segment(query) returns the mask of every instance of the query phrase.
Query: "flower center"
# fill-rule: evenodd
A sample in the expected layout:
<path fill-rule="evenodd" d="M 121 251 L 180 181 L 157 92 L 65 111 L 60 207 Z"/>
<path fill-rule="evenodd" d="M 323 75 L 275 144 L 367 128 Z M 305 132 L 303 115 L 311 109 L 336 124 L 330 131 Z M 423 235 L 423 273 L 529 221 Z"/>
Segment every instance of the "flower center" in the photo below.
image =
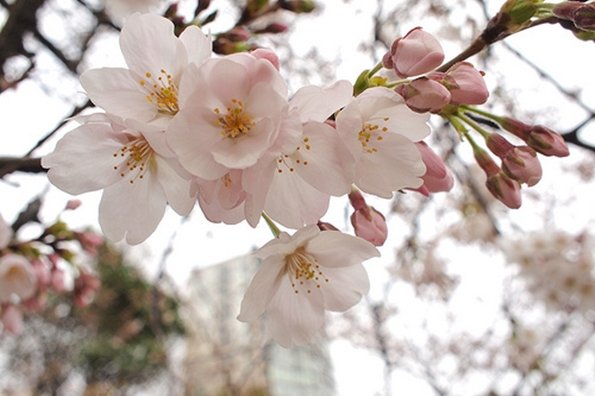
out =
<path fill-rule="evenodd" d="M 251 116 L 244 110 L 244 106 L 242 101 L 232 98 L 230 106 L 226 108 L 226 112 L 224 115 L 219 108 L 214 108 L 213 112 L 217 115 L 217 119 L 215 125 L 221 128 L 221 135 L 227 138 L 236 138 L 248 134 L 255 124 Z"/>
<path fill-rule="evenodd" d="M 386 127 L 379 128 L 381 127 L 377 124 L 371 123 L 365 123 L 363 127 L 358 134 L 358 139 L 360 142 L 364 151 L 368 153 L 374 153 L 378 151 L 378 147 L 373 147 L 384 139 L 381 133 L 386 133 L 389 129 Z M 382 121 L 387 121 L 390 119 L 386 116 Z"/>
<path fill-rule="evenodd" d="M 319 282 L 322 278 L 325 282 L 329 282 L 329 279 L 325 277 L 316 260 L 313 256 L 305 252 L 304 248 L 299 248 L 285 257 L 285 270 L 288 274 L 291 281 L 291 285 L 294 290 L 295 294 L 299 294 L 298 286 L 302 287 L 309 295 L 312 287 L 320 288 L 321 286 Z"/>
<path fill-rule="evenodd" d="M 166 70 L 161 69 L 159 75 L 156 80 L 150 72 L 145 73 L 146 80 L 142 78 L 139 82 L 140 84 L 147 92 L 146 98 L 148 102 L 157 106 L 159 112 L 174 115 L 179 111 L 178 102 L 178 95 L 176 86 L 171 75 Z"/>
<path fill-rule="evenodd" d="M 119 162 L 112 168 L 119 173 L 122 178 L 132 174 L 128 183 L 133 184 L 136 179 L 143 179 L 147 169 L 147 163 L 152 159 L 153 150 L 146 140 L 142 137 L 137 137 L 122 147 L 112 155 Z"/>

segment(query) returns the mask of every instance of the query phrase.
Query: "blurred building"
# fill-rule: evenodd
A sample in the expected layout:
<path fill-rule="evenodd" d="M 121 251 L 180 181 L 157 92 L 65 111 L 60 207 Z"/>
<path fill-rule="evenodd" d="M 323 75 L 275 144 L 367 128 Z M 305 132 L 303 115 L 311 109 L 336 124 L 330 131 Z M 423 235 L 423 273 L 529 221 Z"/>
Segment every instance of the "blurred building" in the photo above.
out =
<path fill-rule="evenodd" d="M 188 326 L 189 338 L 184 367 L 187 395 L 198 396 L 269 396 L 321 396 L 334 395 L 334 381 L 326 342 L 322 341 L 304 347 L 287 349 L 265 339 L 263 322 L 248 324 L 236 320 L 243 295 L 259 264 L 258 260 L 250 256 L 244 256 L 210 267 L 194 271 L 189 281 L 190 301 L 188 308 L 189 322 Z"/>

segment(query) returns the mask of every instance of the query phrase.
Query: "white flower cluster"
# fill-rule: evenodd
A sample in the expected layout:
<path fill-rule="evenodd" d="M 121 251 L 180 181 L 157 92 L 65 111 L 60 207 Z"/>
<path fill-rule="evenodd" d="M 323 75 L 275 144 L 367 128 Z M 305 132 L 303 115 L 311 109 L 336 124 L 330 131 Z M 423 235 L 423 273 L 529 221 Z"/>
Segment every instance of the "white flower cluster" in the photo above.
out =
<path fill-rule="evenodd" d="M 587 234 L 573 236 L 562 231 L 544 231 L 529 234 L 520 239 L 502 241 L 502 246 L 507 260 L 518 264 L 520 270 L 519 274 L 526 282 L 528 289 L 535 298 L 544 302 L 549 309 L 569 311 L 573 310 L 586 311 L 595 309 L 595 295 L 594 250 L 593 239 Z"/>

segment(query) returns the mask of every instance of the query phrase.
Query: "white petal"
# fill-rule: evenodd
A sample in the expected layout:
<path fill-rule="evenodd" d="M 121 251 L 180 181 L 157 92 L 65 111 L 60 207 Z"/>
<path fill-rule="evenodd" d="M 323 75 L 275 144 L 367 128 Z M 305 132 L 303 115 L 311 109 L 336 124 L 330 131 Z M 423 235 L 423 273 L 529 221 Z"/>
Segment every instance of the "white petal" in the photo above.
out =
<path fill-rule="evenodd" d="M 174 160 L 168 160 L 155 156 L 155 159 L 157 166 L 155 170 L 156 176 L 164 191 L 167 201 L 176 212 L 181 215 L 187 215 L 192 209 L 196 201 L 196 197 L 191 194 L 191 181 L 189 177 L 184 177 L 179 174 L 169 162 Z"/>
<path fill-rule="evenodd" d="M 156 177 L 150 172 L 146 172 L 143 180 L 137 179 L 133 185 L 124 180 L 104 190 L 99 207 L 99 221 L 103 232 L 111 241 L 119 241 L 125 238 L 128 244 L 137 244 L 143 241 L 153 233 L 165 213 L 166 197 Z"/>
<path fill-rule="evenodd" d="M 241 304 L 240 314 L 238 316 L 238 320 L 245 322 L 252 322 L 262 315 L 270 302 L 272 296 L 276 293 L 281 281 L 283 266 L 283 262 L 279 260 L 279 257 L 272 257 L 263 261 L 259 269 L 251 281 L 245 294 Z"/>
<path fill-rule="evenodd" d="M 335 231 L 323 231 L 317 236 L 309 241 L 306 246 L 306 250 L 313 255 L 321 266 L 336 268 L 357 265 L 370 258 L 380 256 L 379 251 L 370 243 L 361 238 Z"/>
<path fill-rule="evenodd" d="M 188 59 L 188 62 L 199 64 L 210 58 L 212 51 L 212 44 L 210 36 L 205 35 L 198 26 L 189 26 L 180 34 L 179 38 L 185 47 Z"/>
<path fill-rule="evenodd" d="M 303 179 L 322 192 L 337 196 L 345 195 L 350 191 L 353 178 L 353 158 L 334 128 L 324 123 L 310 122 L 305 124 L 303 138 L 308 140 L 307 145 L 303 142 L 299 150 L 294 153 L 295 158 L 293 162 L 296 170 Z M 296 158 L 300 158 L 297 164 Z"/>
<path fill-rule="evenodd" d="M 323 272 L 324 276 L 330 281 L 321 285 L 320 289 L 323 295 L 325 307 L 328 311 L 343 312 L 352 307 L 360 301 L 363 295 L 367 294 L 369 290 L 369 279 L 366 271 L 362 265 L 353 265 L 348 267 L 332 268 L 324 267 Z"/>
<path fill-rule="evenodd" d="M 83 73 L 80 78 L 81 84 L 87 93 L 91 101 L 96 105 L 111 113 L 123 118 L 130 118 L 142 121 L 148 121 L 154 118 L 157 112 L 157 107 L 146 100 L 147 93 L 140 84 L 141 77 L 126 69 L 118 68 L 101 68 L 89 70 Z"/>
<path fill-rule="evenodd" d="M 54 151 L 42 158 L 42 166 L 48 169 L 48 179 L 59 188 L 71 194 L 78 194 L 101 189 L 114 183 L 121 179 L 118 173 L 114 171 L 114 155 L 123 145 L 116 141 L 111 127 L 106 124 L 85 124 L 68 133 L 58 142 Z"/>
<path fill-rule="evenodd" d="M 13 234 L 13 231 L 9 224 L 5 221 L 3 217 L 0 214 L 0 249 L 2 249 L 6 247 L 9 243 L 12 238 Z"/>
<path fill-rule="evenodd" d="M 272 298 L 266 312 L 266 319 L 268 330 L 275 341 L 284 347 L 289 347 L 307 344 L 320 332 L 324 325 L 325 321 L 325 314 L 322 295 L 319 289 L 313 289 L 309 294 L 300 289 L 297 295 L 292 287 L 289 277 L 284 276 L 277 290 L 277 292 Z"/>
<path fill-rule="evenodd" d="M 290 172 L 287 168 L 281 167 L 282 173 L 275 172 L 267 197 L 265 207 L 266 213 L 273 219 L 286 227 L 297 229 L 305 225 L 315 224 L 326 212 L 328 208 L 330 196 L 316 189 L 306 182 L 295 172 Z"/>
<path fill-rule="evenodd" d="M 149 71 L 156 79 L 162 69 L 172 76 L 177 84 L 184 68 L 188 62 L 185 48 L 181 41 L 175 36 L 173 23 L 167 19 L 154 14 L 133 14 L 127 21 L 120 34 L 120 46 L 128 67 L 139 76 L 143 76 Z"/>
<path fill-rule="evenodd" d="M 303 87 L 298 90 L 290 101 L 290 109 L 294 109 L 298 111 L 302 122 L 313 121 L 323 122 L 331 115 L 335 112 L 348 104 L 352 99 L 353 86 L 348 81 L 340 80 L 330 86 L 323 88 L 315 86 L 309 86 Z"/>

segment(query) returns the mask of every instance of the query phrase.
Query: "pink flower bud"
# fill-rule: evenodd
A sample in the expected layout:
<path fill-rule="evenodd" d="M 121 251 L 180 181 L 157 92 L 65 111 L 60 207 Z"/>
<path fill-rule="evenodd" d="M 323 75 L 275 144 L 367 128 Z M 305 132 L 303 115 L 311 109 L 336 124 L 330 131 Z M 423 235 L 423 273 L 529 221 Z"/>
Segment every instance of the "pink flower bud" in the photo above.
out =
<path fill-rule="evenodd" d="M 488 177 L 486 181 L 486 186 L 492 195 L 508 207 L 512 209 L 516 209 L 520 207 L 522 202 L 521 200 L 520 187 L 518 182 L 510 178 L 503 172 L 500 172 L 496 174 Z"/>
<path fill-rule="evenodd" d="M 367 208 L 359 209 L 354 212 L 351 217 L 351 222 L 354 228 L 356 236 L 366 240 L 376 246 L 382 246 L 387 239 L 388 231 L 384 216 L 371 206 Z"/>
<path fill-rule="evenodd" d="M 98 249 L 104 242 L 103 238 L 99 235 L 95 233 L 91 232 L 74 232 L 73 234 L 76 240 L 80 243 L 83 250 L 92 255 L 95 256 L 98 254 Z"/>
<path fill-rule="evenodd" d="M 451 101 L 451 93 L 440 83 L 425 77 L 421 77 L 408 84 L 400 85 L 394 90 L 404 98 L 407 105 L 414 111 L 422 113 L 427 112 L 437 113 Z"/>
<path fill-rule="evenodd" d="M 22 302 L 22 304 L 28 311 L 35 312 L 39 312 L 43 310 L 46 306 L 48 298 L 47 297 L 47 293 L 39 293 L 32 297 Z"/>
<path fill-rule="evenodd" d="M 442 82 L 447 87 L 451 94 L 451 104 L 482 104 L 486 102 L 489 95 L 482 73 L 475 68 L 470 62 L 459 62 L 452 66 L 446 73 Z"/>
<path fill-rule="evenodd" d="M 552 13 L 559 18 L 571 21 L 579 29 L 587 31 L 595 31 L 595 3 L 590 3 L 584 4 L 574 1 L 569 1 L 556 4 L 552 10 Z"/>
<path fill-rule="evenodd" d="M 524 141 L 526 141 L 528 137 L 529 133 L 533 127 L 517 120 L 512 118 L 506 117 L 502 117 L 498 119 L 498 122 L 502 128 L 518 137 Z"/>
<path fill-rule="evenodd" d="M 500 158 L 502 158 L 511 150 L 516 146 L 513 145 L 501 135 L 496 133 L 492 133 L 486 138 L 486 142 L 487 146 L 490 150 L 493 153 Z"/>
<path fill-rule="evenodd" d="M 381 246 L 386 240 L 388 233 L 388 231 L 384 216 L 373 208 L 368 206 L 361 192 L 357 190 L 353 190 L 348 195 L 351 205 L 355 210 L 351 217 L 351 222 L 357 236 L 366 240 L 376 246 Z"/>
<path fill-rule="evenodd" d="M 280 70 L 280 62 L 278 57 L 275 52 L 269 49 L 262 48 L 258 48 L 250 52 L 252 55 L 258 59 L 263 59 L 268 61 L 278 70 Z"/>
<path fill-rule="evenodd" d="M 18 308 L 13 305 L 7 305 L 2 308 L 0 320 L 3 326 L 3 330 L 12 335 L 17 335 L 21 333 L 23 329 L 23 317 L 22 313 Z"/>
<path fill-rule="evenodd" d="M 66 210 L 74 210 L 81 206 L 82 203 L 81 200 L 76 199 L 72 199 L 68 201 L 65 207 Z"/>
<path fill-rule="evenodd" d="M 488 177 L 497 175 L 501 172 L 500 168 L 486 151 L 481 149 L 477 148 L 474 151 L 474 156 L 478 164 L 486 174 Z"/>
<path fill-rule="evenodd" d="M 515 147 L 508 152 L 502 159 L 502 169 L 507 175 L 521 183 L 525 183 L 529 186 L 533 186 L 541 179 L 542 173 L 542 168 L 535 152 L 532 148 L 525 146 Z"/>
<path fill-rule="evenodd" d="M 415 143 L 422 156 L 422 160 L 426 166 L 426 174 L 422 177 L 424 184 L 416 190 L 427 197 L 430 193 L 450 191 L 454 184 L 454 179 L 441 157 L 436 154 L 424 141 Z"/>
<path fill-rule="evenodd" d="M 528 134 L 526 141 L 529 146 L 538 152 L 544 155 L 549 156 L 564 157 L 569 155 L 569 151 L 563 137 L 559 134 L 548 128 L 538 125 L 533 127 Z"/>
<path fill-rule="evenodd" d="M 56 291 L 60 293 L 65 291 L 66 290 L 65 279 L 64 271 L 60 268 L 54 267 L 54 268 L 51 273 L 51 282 L 52 288 Z"/>
<path fill-rule="evenodd" d="M 434 36 L 422 30 L 420 26 L 408 32 L 405 36 L 394 41 L 391 46 L 390 50 L 383 58 L 383 63 L 386 68 L 394 69 L 398 76 L 403 77 L 415 76 L 429 72 L 433 70 L 441 64 L 444 58 L 443 50 L 440 44 Z"/>
<path fill-rule="evenodd" d="M 265 28 L 261 29 L 255 31 L 255 33 L 260 34 L 266 33 L 277 34 L 286 32 L 288 30 L 288 26 L 286 24 L 275 22 L 273 22 L 266 26 Z"/>
<path fill-rule="evenodd" d="M 37 280 L 38 284 L 38 287 L 45 287 L 49 285 L 51 280 L 51 276 L 50 271 L 46 264 L 40 260 L 36 259 L 31 262 L 33 270 L 36 275 Z"/>
<path fill-rule="evenodd" d="M 339 229 L 330 223 L 319 221 L 318 221 L 317 225 L 320 230 L 323 231 L 339 231 Z"/>

